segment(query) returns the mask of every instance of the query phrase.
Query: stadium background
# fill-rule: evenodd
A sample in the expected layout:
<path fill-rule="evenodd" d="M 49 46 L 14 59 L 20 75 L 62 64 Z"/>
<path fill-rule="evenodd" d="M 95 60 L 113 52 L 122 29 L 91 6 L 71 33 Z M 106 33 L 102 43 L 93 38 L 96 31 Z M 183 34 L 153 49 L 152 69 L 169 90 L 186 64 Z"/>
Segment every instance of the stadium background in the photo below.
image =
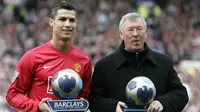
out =
<path fill-rule="evenodd" d="M 174 65 L 181 79 L 188 90 L 190 100 L 183 112 L 200 112 L 200 57 L 200 0 L 155 0 L 157 1 L 149 0 L 71 0 L 77 9 L 78 13 L 78 29 L 77 34 L 74 40 L 75 45 L 84 52 L 91 57 L 94 66 L 96 61 L 107 55 L 117 48 L 121 41 L 121 40 L 118 34 L 118 23 L 121 18 L 121 16 L 128 12 L 136 11 L 143 15 L 147 22 L 148 26 L 148 43 L 151 48 L 159 52 L 169 55 L 173 59 Z M 8 106 L 5 100 L 5 95 L 15 69 L 15 67 L 22 55 L 27 51 L 34 47 L 42 44 L 48 41 L 51 36 L 51 29 L 48 23 L 48 17 L 51 7 L 59 0 L 0 0 L 0 75 L 0 112 L 16 112 L 15 110 Z"/>

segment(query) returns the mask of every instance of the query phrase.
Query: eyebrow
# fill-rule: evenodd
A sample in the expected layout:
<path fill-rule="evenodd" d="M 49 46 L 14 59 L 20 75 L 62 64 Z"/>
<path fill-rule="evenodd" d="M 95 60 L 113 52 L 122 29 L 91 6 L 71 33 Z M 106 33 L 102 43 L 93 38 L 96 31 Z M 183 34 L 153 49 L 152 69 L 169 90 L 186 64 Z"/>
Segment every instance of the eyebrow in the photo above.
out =
<path fill-rule="evenodd" d="M 132 27 L 127 27 L 127 29 L 139 28 L 145 28 L 141 26 L 134 27 L 130 26 Z"/>
<path fill-rule="evenodd" d="M 63 18 L 72 19 L 76 19 L 76 17 L 70 17 L 60 16 L 57 18 Z"/>

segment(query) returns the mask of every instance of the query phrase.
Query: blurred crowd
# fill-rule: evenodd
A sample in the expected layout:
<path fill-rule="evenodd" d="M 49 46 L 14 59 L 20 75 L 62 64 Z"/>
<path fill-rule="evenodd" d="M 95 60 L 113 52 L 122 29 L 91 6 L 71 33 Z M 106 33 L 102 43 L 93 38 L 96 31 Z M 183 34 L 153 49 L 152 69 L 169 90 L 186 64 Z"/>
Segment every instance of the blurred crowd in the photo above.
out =
<path fill-rule="evenodd" d="M 76 37 L 74 39 L 74 43 L 77 47 L 88 55 L 92 60 L 93 65 L 101 58 L 107 55 L 117 48 L 121 42 L 118 32 L 118 22 L 124 14 L 135 11 L 141 14 L 146 19 L 148 27 L 148 46 L 161 53 L 169 55 L 172 59 L 180 77 L 183 81 L 189 92 L 190 97 L 190 101 L 184 110 L 184 112 L 200 112 L 200 88 L 199 90 L 200 82 L 200 72 L 196 69 L 195 75 L 191 75 L 190 72 L 186 72 L 178 67 L 179 63 L 183 60 L 200 60 L 200 0 L 168 0 L 168 1 L 165 7 L 161 7 L 154 0 L 71 0 L 70 2 L 74 4 L 78 12 L 78 28 Z M 0 112 L 14 112 L 14 110 L 6 104 L 5 95 L 16 65 L 23 54 L 34 47 L 42 44 L 48 41 L 51 37 L 51 28 L 48 24 L 48 19 L 51 9 L 58 0 L 0 0 L 0 67 L 2 68 L 0 71 Z"/>

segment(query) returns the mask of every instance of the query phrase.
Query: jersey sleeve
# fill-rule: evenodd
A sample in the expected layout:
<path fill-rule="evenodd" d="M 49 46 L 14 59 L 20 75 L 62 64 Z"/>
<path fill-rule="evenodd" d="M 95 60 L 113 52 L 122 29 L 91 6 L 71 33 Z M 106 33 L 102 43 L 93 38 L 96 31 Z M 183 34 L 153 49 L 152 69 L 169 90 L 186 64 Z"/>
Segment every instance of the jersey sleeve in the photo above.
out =
<path fill-rule="evenodd" d="M 32 56 L 30 52 L 27 52 L 20 60 L 17 66 L 11 83 L 9 88 L 8 89 L 6 97 L 8 104 L 21 111 L 25 111 L 26 112 L 28 111 L 37 112 L 38 110 L 39 101 L 34 101 L 34 100 L 27 97 L 26 94 L 28 94 L 31 87 L 32 82 L 33 78 L 34 70 L 34 60 L 35 60 L 33 56 Z"/>
<path fill-rule="evenodd" d="M 82 79 L 83 83 L 83 87 L 79 94 L 78 98 L 83 98 L 87 100 L 88 100 L 88 96 L 90 91 L 91 80 L 92 68 L 92 64 L 90 59 L 85 66 L 84 71 L 84 75 Z"/>

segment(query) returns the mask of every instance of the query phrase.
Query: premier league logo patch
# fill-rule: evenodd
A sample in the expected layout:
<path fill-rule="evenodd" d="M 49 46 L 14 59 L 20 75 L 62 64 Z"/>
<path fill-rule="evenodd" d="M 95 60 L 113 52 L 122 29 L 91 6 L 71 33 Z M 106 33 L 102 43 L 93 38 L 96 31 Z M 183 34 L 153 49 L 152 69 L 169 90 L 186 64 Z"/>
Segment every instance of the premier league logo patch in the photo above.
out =
<path fill-rule="evenodd" d="M 12 83 L 16 80 L 19 74 L 19 72 L 15 71 L 12 78 Z"/>

